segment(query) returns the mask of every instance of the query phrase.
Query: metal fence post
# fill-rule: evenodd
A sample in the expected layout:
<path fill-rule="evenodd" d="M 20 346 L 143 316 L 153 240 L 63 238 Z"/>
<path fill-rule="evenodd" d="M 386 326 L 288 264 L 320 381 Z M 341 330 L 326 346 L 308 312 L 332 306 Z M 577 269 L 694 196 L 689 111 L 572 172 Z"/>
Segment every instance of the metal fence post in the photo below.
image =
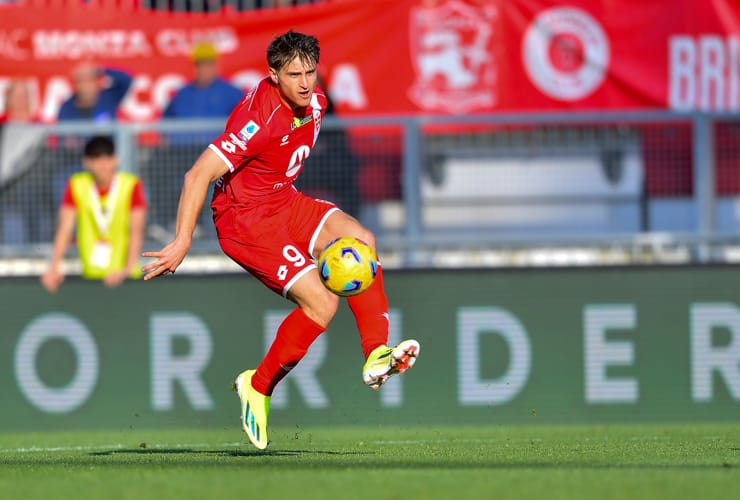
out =
<path fill-rule="evenodd" d="M 404 202 L 405 216 L 405 228 L 404 237 L 407 243 L 404 256 L 405 264 L 413 267 L 418 259 L 418 252 L 414 250 L 413 242 L 418 240 L 422 232 L 421 198 L 420 194 L 421 176 L 421 133 L 419 120 L 408 119 L 403 121 L 403 173 L 402 177 L 403 181 L 402 189 Z"/>
<path fill-rule="evenodd" d="M 703 242 L 696 247 L 696 257 L 699 262 L 708 262 L 711 256 L 708 241 L 715 229 L 715 162 L 713 142 L 713 121 L 707 114 L 695 114 L 692 121 L 693 127 L 693 159 L 694 191 L 693 196 L 696 207 L 697 221 L 697 232 Z"/>
<path fill-rule="evenodd" d="M 119 167 L 121 170 L 131 172 L 138 175 L 139 173 L 139 166 L 134 164 L 134 160 L 135 156 L 134 151 L 134 135 L 130 126 L 118 124 L 115 128 L 114 134 L 116 146 L 116 152 L 119 162 Z"/>

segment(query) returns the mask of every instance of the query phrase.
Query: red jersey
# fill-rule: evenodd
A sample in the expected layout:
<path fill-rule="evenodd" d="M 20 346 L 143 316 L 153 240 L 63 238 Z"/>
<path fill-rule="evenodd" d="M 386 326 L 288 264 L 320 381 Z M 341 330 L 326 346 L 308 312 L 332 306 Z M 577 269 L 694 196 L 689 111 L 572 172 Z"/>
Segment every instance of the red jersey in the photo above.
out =
<path fill-rule="evenodd" d="M 318 137 L 322 118 L 326 110 L 327 100 L 322 90 L 317 86 L 303 116 L 295 116 L 294 111 L 284 104 L 275 85 L 270 78 L 265 78 L 244 97 L 231 113 L 223 133 L 208 146 L 229 166 L 229 172 L 217 181 L 211 205 L 214 211 L 214 219 L 218 219 L 229 207 L 245 208 L 265 204 L 283 204 L 295 191 L 293 184 Z"/>

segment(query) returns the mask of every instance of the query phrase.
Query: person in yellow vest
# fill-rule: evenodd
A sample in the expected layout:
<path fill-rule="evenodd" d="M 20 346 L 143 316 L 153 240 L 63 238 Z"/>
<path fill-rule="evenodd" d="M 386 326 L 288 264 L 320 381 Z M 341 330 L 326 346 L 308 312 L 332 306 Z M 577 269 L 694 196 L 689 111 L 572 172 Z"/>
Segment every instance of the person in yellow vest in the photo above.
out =
<path fill-rule="evenodd" d="M 139 278 L 141 274 L 138 259 L 144 235 L 147 206 L 143 184 L 135 174 L 118 170 L 118 161 L 112 139 L 106 136 L 97 136 L 88 140 L 84 147 L 83 162 L 84 171 L 73 174 L 68 181 L 61 204 L 50 267 L 41 277 L 41 283 L 50 292 L 56 292 L 64 279 L 61 263 L 71 241 L 76 226 L 77 245 L 84 278 L 102 280 L 107 287 L 119 286 L 126 278 Z"/>

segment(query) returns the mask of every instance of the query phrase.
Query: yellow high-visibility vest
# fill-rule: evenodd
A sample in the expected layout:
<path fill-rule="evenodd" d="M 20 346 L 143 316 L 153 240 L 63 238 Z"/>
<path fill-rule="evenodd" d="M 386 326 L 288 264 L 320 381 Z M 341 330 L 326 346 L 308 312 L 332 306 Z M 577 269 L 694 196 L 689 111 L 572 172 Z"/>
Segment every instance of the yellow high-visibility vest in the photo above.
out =
<path fill-rule="evenodd" d="M 74 174 L 70 180 L 71 193 L 77 208 L 77 244 L 83 270 L 83 277 L 90 279 L 101 279 L 111 272 L 125 270 L 128 254 L 130 224 L 131 202 L 133 191 L 138 181 L 138 177 L 128 172 L 117 172 L 106 196 L 99 196 L 93 175 L 86 171 Z M 130 276 L 135 279 L 141 276 L 141 270 L 136 265 Z"/>

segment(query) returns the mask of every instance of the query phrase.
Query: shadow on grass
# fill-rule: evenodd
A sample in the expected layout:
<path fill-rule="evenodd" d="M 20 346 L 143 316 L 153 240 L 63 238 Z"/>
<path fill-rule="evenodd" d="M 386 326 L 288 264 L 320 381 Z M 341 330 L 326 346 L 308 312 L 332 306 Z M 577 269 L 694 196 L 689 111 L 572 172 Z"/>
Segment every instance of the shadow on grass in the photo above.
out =
<path fill-rule="evenodd" d="M 519 461 L 504 457 L 471 457 L 467 459 L 440 456 L 427 458 L 391 455 L 382 451 L 351 451 L 288 449 L 257 450 L 253 449 L 137 448 L 118 448 L 78 454 L 51 454 L 37 453 L 13 457 L 0 457 L 0 465 L 17 466 L 53 467 L 57 466 L 70 467 L 149 467 L 153 466 L 183 470 L 230 466 L 240 467 L 247 462 L 252 467 L 266 467 L 272 469 L 299 470 L 369 469 L 376 470 L 495 470 L 504 471 L 508 470 L 613 471 L 677 471 L 740 470 L 740 465 L 733 460 L 699 464 L 681 463 L 639 463 L 635 462 L 528 460 Z"/>
<path fill-rule="evenodd" d="M 314 450 L 266 450 L 262 451 L 254 449 L 252 450 L 199 450 L 188 448 L 137 448 L 135 449 L 118 449 L 94 452 L 89 453 L 90 456 L 107 456 L 124 455 L 145 456 L 168 455 L 209 456 L 256 457 L 302 456 L 321 455 L 336 455 L 340 456 L 357 455 L 365 455 L 370 453 L 364 452 L 346 452 Z"/>

